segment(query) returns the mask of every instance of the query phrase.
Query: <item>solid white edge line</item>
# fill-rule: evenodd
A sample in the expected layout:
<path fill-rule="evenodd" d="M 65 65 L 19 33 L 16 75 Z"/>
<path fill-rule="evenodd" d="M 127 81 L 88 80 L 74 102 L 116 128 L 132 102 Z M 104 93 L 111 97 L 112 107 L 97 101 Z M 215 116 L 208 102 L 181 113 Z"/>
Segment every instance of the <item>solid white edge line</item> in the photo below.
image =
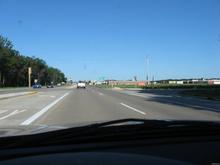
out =
<path fill-rule="evenodd" d="M 145 115 L 146 115 L 146 113 L 139 110 L 130 106 L 123 103 L 120 103 L 121 105 L 126 107 L 132 110 L 142 114 Z"/>
<path fill-rule="evenodd" d="M 66 96 L 70 93 L 65 93 L 64 95 L 59 98 L 48 105 L 39 111 L 29 118 L 20 124 L 21 125 L 29 125 L 30 124 L 38 118 L 45 113 L 52 107 L 56 104 Z"/>

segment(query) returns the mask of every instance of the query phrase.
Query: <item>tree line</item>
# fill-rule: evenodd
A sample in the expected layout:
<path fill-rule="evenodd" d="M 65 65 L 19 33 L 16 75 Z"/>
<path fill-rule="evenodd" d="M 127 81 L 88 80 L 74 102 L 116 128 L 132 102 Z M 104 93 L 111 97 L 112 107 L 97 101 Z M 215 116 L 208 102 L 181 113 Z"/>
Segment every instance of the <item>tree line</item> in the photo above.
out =
<path fill-rule="evenodd" d="M 34 80 L 37 79 L 40 84 L 44 85 L 53 82 L 54 84 L 64 82 L 66 81 L 65 75 L 59 69 L 52 67 L 48 66 L 45 61 L 39 58 L 33 57 L 25 56 L 19 53 L 19 51 L 15 50 L 11 41 L 4 37 L 0 35 L 0 87 L 13 87 L 28 86 L 28 68 L 31 67 L 32 69 L 31 81 L 33 85 Z"/>

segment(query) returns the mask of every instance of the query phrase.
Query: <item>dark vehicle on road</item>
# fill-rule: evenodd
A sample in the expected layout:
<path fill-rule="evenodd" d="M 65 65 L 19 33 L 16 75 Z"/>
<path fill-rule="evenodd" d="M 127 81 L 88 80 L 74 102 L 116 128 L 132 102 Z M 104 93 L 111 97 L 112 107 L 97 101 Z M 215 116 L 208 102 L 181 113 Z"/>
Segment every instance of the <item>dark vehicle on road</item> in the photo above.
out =
<path fill-rule="evenodd" d="M 50 84 L 50 85 L 45 86 L 48 88 L 54 88 L 54 85 Z"/>
<path fill-rule="evenodd" d="M 42 88 L 41 84 L 35 84 L 31 87 L 36 88 Z"/>

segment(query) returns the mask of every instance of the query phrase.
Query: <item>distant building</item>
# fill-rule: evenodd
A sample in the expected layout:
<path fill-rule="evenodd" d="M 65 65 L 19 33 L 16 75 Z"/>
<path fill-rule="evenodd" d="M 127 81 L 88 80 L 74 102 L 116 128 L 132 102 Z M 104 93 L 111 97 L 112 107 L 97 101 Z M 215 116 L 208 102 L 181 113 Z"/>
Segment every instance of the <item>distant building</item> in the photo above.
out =
<path fill-rule="evenodd" d="M 108 81 L 108 85 L 114 85 L 112 86 L 117 85 L 132 85 L 141 86 L 145 86 L 147 83 L 147 81 L 118 81 L 114 80 L 112 81 Z"/>
<path fill-rule="evenodd" d="M 172 80 L 173 81 L 168 81 L 169 84 L 176 84 L 176 81 Z"/>
<path fill-rule="evenodd" d="M 129 85 L 144 86 L 148 84 L 175 84 L 179 85 L 184 84 L 213 84 L 217 85 L 219 84 L 220 86 L 220 79 L 206 79 L 201 78 L 197 79 L 172 79 L 162 80 L 152 81 L 147 83 L 147 81 L 135 81 L 129 80 L 125 81 L 121 80 L 122 81 L 116 80 L 105 80 L 106 84 L 114 86 L 115 85 Z"/>
<path fill-rule="evenodd" d="M 184 84 L 184 81 L 176 81 L 176 84 Z"/>
<path fill-rule="evenodd" d="M 169 79 L 167 80 L 162 80 L 156 81 L 156 83 L 165 84 L 180 84 L 178 85 L 183 84 L 208 84 L 208 81 L 204 79 Z"/>
<path fill-rule="evenodd" d="M 137 81 L 137 76 L 134 76 L 133 81 Z"/>
<path fill-rule="evenodd" d="M 208 80 L 208 84 L 213 85 L 220 85 L 220 80 L 215 80 L 217 79 L 213 80 Z"/>

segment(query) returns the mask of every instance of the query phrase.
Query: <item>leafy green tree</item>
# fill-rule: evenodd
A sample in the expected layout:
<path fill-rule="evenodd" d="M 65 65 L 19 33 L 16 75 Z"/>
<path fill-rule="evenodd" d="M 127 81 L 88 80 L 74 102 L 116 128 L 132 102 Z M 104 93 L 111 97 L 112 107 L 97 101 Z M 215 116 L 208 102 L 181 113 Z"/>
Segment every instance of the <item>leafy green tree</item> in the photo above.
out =
<path fill-rule="evenodd" d="M 42 85 L 51 83 L 52 82 L 56 83 L 65 82 L 66 80 L 64 73 L 62 73 L 59 69 L 51 67 L 48 66 L 45 61 L 39 58 L 34 57 L 24 56 L 19 53 L 19 51 L 13 49 L 13 43 L 6 38 L 5 38 L 0 35 L 0 86 L 27 86 L 28 84 L 27 73 L 28 75 L 28 67 L 32 67 L 32 82 L 34 82 L 34 79 L 38 79 L 38 82 L 42 84 Z"/>

